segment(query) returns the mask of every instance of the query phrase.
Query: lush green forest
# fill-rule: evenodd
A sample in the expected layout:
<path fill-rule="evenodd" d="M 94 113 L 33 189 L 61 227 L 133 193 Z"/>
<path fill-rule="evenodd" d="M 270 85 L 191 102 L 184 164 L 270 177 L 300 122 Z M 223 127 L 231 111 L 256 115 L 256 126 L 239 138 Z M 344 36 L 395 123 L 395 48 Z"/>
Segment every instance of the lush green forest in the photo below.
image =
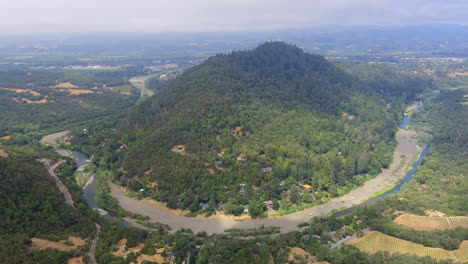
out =
<path fill-rule="evenodd" d="M 92 239 L 94 232 L 94 226 L 85 214 L 65 204 L 63 194 L 58 191 L 54 180 L 48 173 L 43 164 L 34 159 L 41 157 L 56 158 L 56 154 L 40 146 L 19 147 L 15 146 L 2 146 L 3 149 L 8 149 L 10 153 L 9 158 L 0 158 L 0 216 L 0 263 L 65 263 L 70 256 L 82 254 L 87 249 L 82 247 L 70 252 L 62 252 L 50 249 L 37 251 L 27 250 L 32 237 L 36 237 L 53 241 L 63 240 L 71 236 L 76 236 L 86 239 Z"/>
<path fill-rule="evenodd" d="M 320 56 L 305 53 L 297 47 L 278 42 L 268 42 L 251 51 L 242 51 L 211 57 L 200 65 L 190 69 L 157 96 L 132 109 L 116 128 L 119 133 L 102 133 L 105 129 L 97 128 L 88 132 L 93 136 L 77 133 L 73 142 L 99 156 L 122 183 L 136 191 L 155 182 L 157 187 L 145 189 L 144 195 L 165 202 L 172 208 L 188 208 L 195 213 L 200 202 L 208 203 L 208 212 L 221 209 L 233 214 L 241 214 L 246 205 L 254 206 L 260 202 L 271 200 L 285 211 L 291 205 L 303 203 L 316 204 L 327 197 L 341 195 L 375 175 L 390 164 L 395 143 L 393 137 L 401 118 L 405 103 L 421 90 L 432 88 L 431 82 L 421 77 L 389 70 L 371 74 L 374 68 L 364 68 L 361 75 L 348 73 Z M 262 207 L 251 215 L 258 216 L 266 208 Z M 311 191 L 304 191 L 303 184 L 312 186 Z M 108 141 L 105 145 L 97 148 L 103 139 Z"/>

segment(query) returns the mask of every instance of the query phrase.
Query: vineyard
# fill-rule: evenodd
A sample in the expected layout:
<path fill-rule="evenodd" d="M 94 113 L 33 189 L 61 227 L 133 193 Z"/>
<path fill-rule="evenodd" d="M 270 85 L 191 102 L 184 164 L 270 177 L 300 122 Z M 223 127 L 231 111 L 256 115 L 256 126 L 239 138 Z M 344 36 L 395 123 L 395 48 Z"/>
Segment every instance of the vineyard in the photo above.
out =
<path fill-rule="evenodd" d="M 464 241 L 461 245 L 459 249 L 451 251 L 445 249 L 425 247 L 419 244 L 389 236 L 376 231 L 372 231 L 365 236 L 350 243 L 362 251 L 368 253 L 375 253 L 379 251 L 386 251 L 390 253 L 411 254 L 421 256 L 428 256 L 440 260 L 445 260 L 450 259 L 461 262 L 465 262 L 468 261 L 468 241 Z"/>
<path fill-rule="evenodd" d="M 410 214 L 404 214 L 393 220 L 398 224 L 403 225 L 418 231 L 428 231 L 449 229 L 453 229 L 459 227 L 468 228 L 468 217 L 463 216 L 451 217 L 435 217 L 421 216 Z"/>

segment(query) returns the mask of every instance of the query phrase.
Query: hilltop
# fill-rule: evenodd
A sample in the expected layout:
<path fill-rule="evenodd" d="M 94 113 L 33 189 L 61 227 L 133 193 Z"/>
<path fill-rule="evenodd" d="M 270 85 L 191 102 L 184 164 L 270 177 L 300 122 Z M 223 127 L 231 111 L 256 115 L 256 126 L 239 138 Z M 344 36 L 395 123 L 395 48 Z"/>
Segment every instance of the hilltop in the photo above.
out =
<path fill-rule="evenodd" d="M 117 151 L 118 144 L 106 148 L 114 153 L 104 155 L 103 159 L 113 165 L 117 179 L 134 191 L 141 191 L 142 195 L 166 202 L 168 207 L 212 212 L 220 209 L 233 214 L 240 214 L 248 204 L 252 216 L 259 215 L 266 209 L 263 202 L 275 209 L 286 210 L 297 203 L 316 204 L 326 197 L 342 195 L 379 172 L 389 165 L 394 144 L 393 138 L 405 101 L 405 92 L 391 97 L 378 93 L 380 87 L 372 87 L 364 81 L 346 72 L 321 56 L 305 53 L 300 48 L 280 42 L 267 42 L 250 51 L 237 51 L 212 57 L 201 64 L 188 70 L 167 89 L 133 109 L 122 121 L 118 129 L 122 135 L 118 140 L 128 143 L 124 151 Z"/>

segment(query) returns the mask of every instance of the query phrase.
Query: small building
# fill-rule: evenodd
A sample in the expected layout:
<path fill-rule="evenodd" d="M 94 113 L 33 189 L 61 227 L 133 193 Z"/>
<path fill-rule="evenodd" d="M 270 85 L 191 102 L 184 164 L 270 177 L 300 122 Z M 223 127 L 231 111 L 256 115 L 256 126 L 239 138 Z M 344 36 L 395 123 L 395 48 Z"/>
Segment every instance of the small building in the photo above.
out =
<path fill-rule="evenodd" d="M 198 206 L 200 209 L 204 210 L 208 209 L 209 205 L 209 203 L 207 202 L 200 202 Z"/>
<path fill-rule="evenodd" d="M 242 193 L 245 189 L 246 187 L 246 184 L 239 184 L 239 188 Z"/>
<path fill-rule="evenodd" d="M 270 200 L 266 201 L 264 201 L 264 204 L 268 207 L 266 208 L 271 209 L 273 206 L 273 202 Z"/>
<path fill-rule="evenodd" d="M 215 166 L 218 168 L 222 168 L 224 166 L 224 162 L 222 161 L 215 161 Z"/>
<path fill-rule="evenodd" d="M 267 168 L 263 168 L 260 170 L 264 173 L 268 173 L 272 172 L 273 168 L 272 170 L 272 167 L 265 167 Z"/>

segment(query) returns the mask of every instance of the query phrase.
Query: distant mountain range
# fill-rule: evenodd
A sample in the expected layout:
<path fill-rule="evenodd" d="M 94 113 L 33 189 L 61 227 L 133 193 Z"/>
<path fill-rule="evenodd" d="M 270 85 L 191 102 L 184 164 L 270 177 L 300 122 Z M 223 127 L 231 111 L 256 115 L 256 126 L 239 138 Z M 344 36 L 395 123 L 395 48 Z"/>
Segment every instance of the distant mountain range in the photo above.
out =
<path fill-rule="evenodd" d="M 387 27 L 360 27 L 338 28 L 299 29 L 268 31 L 246 32 L 182 33 L 160 33 L 156 34 L 130 33 L 55 34 L 36 36 L 0 36 L 0 54 L 9 54 L 17 52 L 26 52 L 37 51 L 54 53 L 71 52 L 89 55 L 141 54 L 162 56 L 174 53 L 190 56 L 207 56 L 222 52 L 252 48 L 266 40 L 282 40 L 287 42 L 294 43 L 308 51 L 326 55 L 347 55 L 404 52 L 439 54 L 462 56 L 468 55 L 468 26 L 458 25 L 421 25 L 417 26 Z"/>

